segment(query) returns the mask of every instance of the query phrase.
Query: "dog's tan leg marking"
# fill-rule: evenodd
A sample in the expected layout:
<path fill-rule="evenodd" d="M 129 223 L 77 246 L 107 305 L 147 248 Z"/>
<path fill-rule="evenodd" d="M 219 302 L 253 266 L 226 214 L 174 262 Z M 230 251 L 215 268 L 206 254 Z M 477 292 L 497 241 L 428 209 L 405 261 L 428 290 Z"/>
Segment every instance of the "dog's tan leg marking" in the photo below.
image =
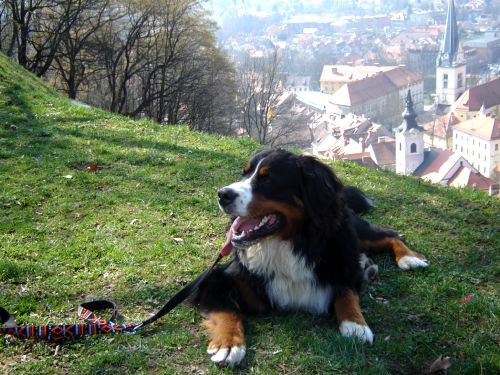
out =
<path fill-rule="evenodd" d="M 243 322 L 243 317 L 241 314 L 229 312 L 211 312 L 208 317 L 203 323 L 207 329 L 210 337 L 210 342 L 207 351 L 211 356 L 211 360 L 217 364 L 226 366 L 235 367 L 242 361 L 246 353 L 246 349 Z"/>
<path fill-rule="evenodd" d="M 368 326 L 361 312 L 358 295 L 353 291 L 347 291 L 346 293 L 336 298 L 334 303 L 336 316 L 339 326 L 341 334 L 346 337 L 357 337 L 363 342 L 372 344 L 374 336 L 371 330 Z"/>
<path fill-rule="evenodd" d="M 361 248 L 369 254 L 377 253 L 386 251 L 390 251 L 399 267 L 404 270 L 408 270 L 418 268 L 428 267 L 428 262 L 424 255 L 411 250 L 399 239 L 388 237 L 383 239 L 374 241 L 361 241 Z"/>

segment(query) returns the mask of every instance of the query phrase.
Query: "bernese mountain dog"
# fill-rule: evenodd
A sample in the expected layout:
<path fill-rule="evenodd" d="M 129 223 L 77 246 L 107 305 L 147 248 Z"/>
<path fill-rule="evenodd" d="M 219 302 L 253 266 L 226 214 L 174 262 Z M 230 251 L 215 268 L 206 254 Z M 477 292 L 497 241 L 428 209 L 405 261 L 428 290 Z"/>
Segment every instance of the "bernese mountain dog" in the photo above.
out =
<path fill-rule="evenodd" d="M 399 268 L 405 270 L 429 266 L 424 256 L 409 249 L 394 231 L 375 227 L 359 216 L 370 208 L 370 201 L 356 188 L 344 186 L 329 166 L 310 156 L 299 156 L 283 150 L 265 150 L 256 154 L 244 168 L 242 180 L 218 190 L 220 208 L 233 219 L 222 252 L 233 252 L 231 261 L 215 269 L 200 285 L 192 301 L 200 310 L 210 337 L 208 349 L 212 361 L 220 365 L 233 367 L 239 365 L 246 353 L 243 319 L 245 315 L 281 310 L 303 310 L 316 314 L 335 315 L 342 336 L 356 338 L 368 344 L 373 343 L 374 337 L 362 314 L 359 303 L 359 292 L 369 255 L 390 250 Z"/>

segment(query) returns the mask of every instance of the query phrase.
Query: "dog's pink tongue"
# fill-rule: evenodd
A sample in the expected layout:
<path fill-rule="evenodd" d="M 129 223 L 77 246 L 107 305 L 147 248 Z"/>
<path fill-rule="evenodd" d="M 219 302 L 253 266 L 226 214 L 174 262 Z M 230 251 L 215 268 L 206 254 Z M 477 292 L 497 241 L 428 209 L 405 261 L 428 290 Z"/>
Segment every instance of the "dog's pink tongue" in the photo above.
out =
<path fill-rule="evenodd" d="M 220 254 L 224 257 L 230 254 L 232 249 L 232 245 L 231 241 L 232 235 L 232 229 L 230 228 L 227 233 L 226 236 L 226 240 L 220 251 Z"/>
<path fill-rule="evenodd" d="M 221 256 L 226 256 L 230 254 L 232 250 L 232 245 L 231 240 L 235 229 L 239 226 L 241 222 L 241 218 L 237 217 L 232 224 L 228 231 L 226 235 L 226 240 L 220 251 Z"/>

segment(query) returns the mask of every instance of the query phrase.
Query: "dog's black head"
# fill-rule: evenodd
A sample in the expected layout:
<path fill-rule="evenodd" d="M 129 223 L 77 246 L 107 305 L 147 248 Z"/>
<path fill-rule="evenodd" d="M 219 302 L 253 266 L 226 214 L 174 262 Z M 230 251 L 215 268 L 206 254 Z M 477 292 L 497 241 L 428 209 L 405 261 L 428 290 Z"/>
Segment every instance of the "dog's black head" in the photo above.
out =
<path fill-rule="evenodd" d="M 218 193 L 220 207 L 225 213 L 236 217 L 230 229 L 225 246 L 247 247 L 263 238 L 274 236 L 284 239 L 292 238 L 302 231 L 307 230 L 312 234 L 321 235 L 335 230 L 343 214 L 342 184 L 329 167 L 310 156 L 298 156 L 284 150 L 266 150 L 256 154 L 244 168 L 242 180 L 220 189 Z"/>

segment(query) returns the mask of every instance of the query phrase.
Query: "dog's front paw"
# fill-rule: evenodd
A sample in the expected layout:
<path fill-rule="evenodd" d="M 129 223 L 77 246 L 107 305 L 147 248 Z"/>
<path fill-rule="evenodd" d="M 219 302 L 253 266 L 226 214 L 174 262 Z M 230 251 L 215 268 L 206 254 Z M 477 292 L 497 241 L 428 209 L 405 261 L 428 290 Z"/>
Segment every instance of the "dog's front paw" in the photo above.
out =
<path fill-rule="evenodd" d="M 238 366 L 244 358 L 246 354 L 246 345 L 240 345 L 229 347 L 222 347 L 217 345 L 216 343 L 212 342 L 207 349 L 207 353 L 211 355 L 211 360 L 218 365 L 223 366 L 228 366 L 232 368 Z"/>
<path fill-rule="evenodd" d="M 403 270 L 410 270 L 418 268 L 424 268 L 428 267 L 429 263 L 427 259 L 423 256 L 419 254 L 417 255 L 419 256 L 407 255 L 406 255 L 400 258 L 397 263 L 398 263 L 399 268 Z"/>
<path fill-rule="evenodd" d="M 373 344 L 374 336 L 370 328 L 366 325 L 362 325 L 354 322 L 348 321 L 342 321 L 339 328 L 341 333 L 344 337 L 355 337 L 359 339 L 364 343 Z"/>

